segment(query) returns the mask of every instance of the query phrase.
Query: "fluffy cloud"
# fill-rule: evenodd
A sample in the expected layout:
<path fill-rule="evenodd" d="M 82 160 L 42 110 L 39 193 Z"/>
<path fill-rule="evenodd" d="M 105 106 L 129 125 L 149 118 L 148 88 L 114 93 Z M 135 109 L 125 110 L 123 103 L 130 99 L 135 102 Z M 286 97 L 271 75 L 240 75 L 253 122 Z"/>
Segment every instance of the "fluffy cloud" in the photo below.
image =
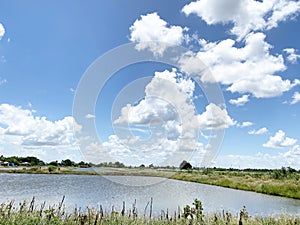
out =
<path fill-rule="evenodd" d="M 195 86 L 194 82 L 189 78 L 184 77 L 174 69 L 171 71 L 155 72 L 155 75 L 149 84 L 145 87 L 145 98 L 136 105 L 134 106 L 129 104 L 121 109 L 121 116 L 113 123 L 118 124 L 127 124 L 125 123 L 140 125 L 165 123 L 166 124 L 162 127 L 168 130 L 179 129 L 177 130 L 183 129 L 178 126 L 179 123 L 190 124 L 189 127 L 194 127 L 193 131 L 197 126 L 191 126 L 193 122 L 196 124 L 195 111 L 191 98 L 192 98 Z M 190 131 L 186 131 L 184 135 L 186 137 Z M 191 134 L 193 138 L 195 134 Z M 172 121 L 177 121 L 176 123 Z"/>
<path fill-rule="evenodd" d="M 178 150 L 178 140 L 170 140 L 166 139 L 160 140 L 156 143 L 144 142 L 138 144 L 138 148 L 133 148 L 133 144 L 127 143 L 133 141 L 130 139 L 122 139 L 115 135 L 111 135 L 108 140 L 101 145 L 109 152 L 109 156 L 118 161 L 121 161 L 131 165 L 149 164 L 153 163 L 157 165 L 163 165 L 163 162 L 169 158 L 171 158 L 174 153 Z M 173 161 L 174 165 L 177 164 Z"/>
<path fill-rule="evenodd" d="M 244 121 L 246 122 L 242 122 L 242 124 L 237 124 L 237 127 L 244 128 L 244 127 L 248 127 L 253 125 L 253 123 L 249 121 Z"/>
<path fill-rule="evenodd" d="M 299 168 L 300 170 L 300 146 L 298 145 L 293 146 L 289 151 L 288 151 L 283 154 L 284 159 L 286 159 L 283 161 L 287 161 L 288 165 L 293 167 L 294 168 Z"/>
<path fill-rule="evenodd" d="M 136 46 L 137 49 L 140 50 L 148 49 L 157 55 L 162 55 L 165 50 L 170 46 L 179 45 L 183 42 L 184 38 L 184 33 L 185 29 L 179 26 L 169 26 L 166 21 L 160 18 L 156 12 L 145 15 L 142 15 L 140 20 L 136 20 L 130 28 L 130 41 L 137 43 Z"/>
<path fill-rule="evenodd" d="M 1 40 L 5 33 L 5 29 L 3 25 L 0 23 L 0 40 Z"/>
<path fill-rule="evenodd" d="M 213 130 L 224 129 L 234 125 L 235 121 L 229 116 L 225 108 L 212 103 L 208 104 L 203 113 L 197 114 L 192 100 L 195 88 L 195 84 L 190 78 L 183 75 L 175 69 L 171 71 L 154 72 L 156 73 L 145 89 L 145 97 L 135 105 L 128 104 L 122 108 L 120 116 L 114 121 L 115 129 L 118 131 L 118 136 L 112 137 L 105 146 L 112 149 L 112 154 L 116 154 L 125 155 L 128 159 L 128 148 L 132 155 L 141 156 L 141 159 L 153 159 L 157 157 L 156 153 L 160 156 L 160 160 L 168 160 L 169 165 L 177 165 L 184 158 L 196 151 L 204 150 L 203 144 L 199 142 L 198 137 L 202 130 Z M 150 135 L 145 139 L 142 134 L 140 139 L 134 139 L 135 130 L 130 131 L 133 127 L 135 129 L 138 127 Z M 127 126 L 128 132 L 123 131 L 124 126 Z M 118 130 L 118 127 L 122 127 L 122 132 Z M 118 147 L 114 146 L 118 141 Z M 180 148 L 180 152 L 175 150 Z"/>
<path fill-rule="evenodd" d="M 121 115 L 114 123 L 118 124 L 119 123 L 146 124 L 160 122 L 178 121 L 182 124 L 189 124 L 189 128 L 194 127 L 204 129 L 221 129 L 226 128 L 235 124 L 228 114 L 225 108 L 224 109 L 212 103 L 206 106 L 206 111 L 199 115 L 195 115 L 195 109 L 192 102 L 193 93 L 195 88 L 194 82 L 189 78 L 185 77 L 174 69 L 171 71 L 155 72 L 155 76 L 146 87 L 145 91 L 146 97 L 135 106 L 129 104 L 122 108 Z M 169 123 L 167 127 L 170 128 L 171 124 L 178 127 L 178 124 Z"/>
<path fill-rule="evenodd" d="M 109 135 L 108 140 L 101 143 L 97 141 L 93 141 L 88 137 L 83 138 L 80 142 L 86 142 L 86 143 L 81 150 L 85 157 L 87 161 L 97 163 L 105 161 L 120 161 L 128 165 L 137 165 L 143 164 L 147 165 L 152 163 L 156 165 L 166 165 L 164 162 L 168 159 L 172 158 L 174 154 L 178 149 L 179 144 L 180 140 L 169 140 L 163 137 L 157 139 L 157 142 L 139 142 L 139 138 L 134 136 L 130 138 L 123 138 L 117 135 Z M 179 161 L 171 160 L 169 165 L 178 165 L 182 161 L 181 157 Z M 197 145 L 196 148 L 199 149 L 203 149 L 203 145 Z"/>
<path fill-rule="evenodd" d="M 249 95 L 244 95 L 236 99 L 231 99 L 230 98 L 229 103 L 237 106 L 242 106 L 249 101 Z"/>
<path fill-rule="evenodd" d="M 2 137 L 4 139 L 10 136 L 15 136 L 15 143 L 21 146 L 33 147 L 44 146 L 68 146 L 73 145 L 75 141 L 73 136 L 74 132 L 78 132 L 81 128 L 74 120 L 73 117 L 66 117 L 61 120 L 55 121 L 53 122 L 48 120 L 44 117 L 38 117 L 33 115 L 34 111 L 32 110 L 22 109 L 22 108 L 7 104 L 0 104 L 0 121 Z"/>
<path fill-rule="evenodd" d="M 270 137 L 269 141 L 267 143 L 263 144 L 263 147 L 274 148 L 291 147 L 295 145 L 297 141 L 297 140 L 292 138 L 286 137 L 285 132 L 284 132 L 281 130 L 279 130 L 274 136 Z"/>
<path fill-rule="evenodd" d="M 282 51 L 286 52 L 287 56 L 287 60 L 293 64 L 297 63 L 298 58 L 300 58 L 300 55 L 296 53 L 297 51 L 293 48 L 287 48 Z"/>
<path fill-rule="evenodd" d="M 90 119 L 95 118 L 95 115 L 91 114 L 87 114 L 86 116 L 85 114 L 85 118 Z"/>
<path fill-rule="evenodd" d="M 243 169 L 247 168 L 276 169 L 283 167 L 281 166 L 296 168 L 300 169 L 300 146 L 296 146 L 284 153 L 279 153 L 275 155 L 259 153 L 252 155 L 220 155 L 215 161 L 215 165 L 220 167 L 231 168 L 239 168 Z"/>
<path fill-rule="evenodd" d="M 265 0 L 261 1 L 247 0 L 242 0 L 238 1 L 234 0 L 198 0 L 198 1 L 190 3 L 184 6 L 182 10 L 186 15 L 195 14 L 203 20 L 209 25 L 221 23 L 222 24 L 234 24 L 230 32 L 235 35 L 240 39 L 244 38 L 252 31 L 261 31 L 270 29 L 276 27 L 280 21 L 285 21 L 290 18 L 292 18 L 298 14 L 300 10 L 300 1 L 278 0 Z"/>
<path fill-rule="evenodd" d="M 207 106 L 206 107 L 206 111 L 200 115 L 198 115 L 198 119 L 201 130 L 202 129 L 208 130 L 213 129 L 222 129 L 227 128 L 236 124 L 236 122 L 232 120 L 225 109 L 222 109 L 218 106 L 212 103 L 211 103 Z"/>
<path fill-rule="evenodd" d="M 248 132 L 248 134 L 253 135 L 260 135 L 264 134 L 268 132 L 268 129 L 266 127 L 262 127 L 264 128 L 260 128 L 259 130 L 252 130 Z"/>
<path fill-rule="evenodd" d="M 232 39 L 228 39 L 218 42 L 207 42 L 202 39 L 202 49 L 197 53 L 191 53 L 183 55 L 179 61 L 182 70 L 189 74 L 200 75 L 203 82 L 213 82 L 217 81 L 226 86 L 228 91 L 242 93 L 240 94 L 250 93 L 257 98 L 266 98 L 278 96 L 284 92 L 288 91 L 295 86 L 300 84 L 300 81 L 296 79 L 292 82 L 289 80 L 284 80 L 278 75 L 275 74 L 286 69 L 282 55 L 274 55 L 270 54 L 270 50 L 271 46 L 265 41 L 265 35 L 262 33 L 251 33 L 246 37 L 244 46 L 239 48 L 235 46 L 236 42 Z M 197 58 L 203 61 L 210 69 L 216 80 L 211 80 L 211 76 L 207 76 L 197 64 Z"/>
<path fill-rule="evenodd" d="M 296 104 L 296 103 L 300 102 L 300 93 L 299 92 L 295 92 L 292 97 L 292 100 L 290 104 Z"/>

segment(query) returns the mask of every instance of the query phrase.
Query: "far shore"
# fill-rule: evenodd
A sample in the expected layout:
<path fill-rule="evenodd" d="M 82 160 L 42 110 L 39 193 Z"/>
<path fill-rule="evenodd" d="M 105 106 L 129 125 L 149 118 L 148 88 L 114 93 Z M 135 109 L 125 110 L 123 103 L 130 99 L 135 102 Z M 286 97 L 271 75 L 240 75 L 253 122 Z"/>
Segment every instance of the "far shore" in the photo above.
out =
<path fill-rule="evenodd" d="M 275 176 L 269 172 L 259 171 L 221 170 L 209 168 L 205 169 L 182 170 L 169 168 L 112 168 L 104 167 L 99 169 L 99 167 L 86 169 L 77 169 L 77 167 L 51 167 L 44 166 L 40 167 L 0 167 L 0 173 L 11 173 L 42 174 L 57 174 L 90 175 L 115 176 L 145 176 L 160 177 L 199 183 L 212 185 L 260 193 L 296 199 L 300 199 L 300 174 L 297 172 L 285 177 Z"/>

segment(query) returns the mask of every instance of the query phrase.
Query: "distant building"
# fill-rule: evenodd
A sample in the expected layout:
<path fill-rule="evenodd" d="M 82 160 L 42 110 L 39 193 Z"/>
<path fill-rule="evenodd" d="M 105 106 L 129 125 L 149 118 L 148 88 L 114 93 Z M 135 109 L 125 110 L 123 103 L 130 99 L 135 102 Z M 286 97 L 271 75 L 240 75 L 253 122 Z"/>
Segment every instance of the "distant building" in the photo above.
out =
<path fill-rule="evenodd" d="M 11 162 L 10 161 L 9 166 L 14 167 L 15 165 L 15 164 Z"/>
<path fill-rule="evenodd" d="M 5 163 L 4 161 L 2 165 L 5 166 L 9 166 L 9 162 L 5 161 Z"/>
<path fill-rule="evenodd" d="M 26 166 L 26 167 L 30 166 L 30 163 L 28 162 L 25 162 L 21 163 L 21 166 Z"/>

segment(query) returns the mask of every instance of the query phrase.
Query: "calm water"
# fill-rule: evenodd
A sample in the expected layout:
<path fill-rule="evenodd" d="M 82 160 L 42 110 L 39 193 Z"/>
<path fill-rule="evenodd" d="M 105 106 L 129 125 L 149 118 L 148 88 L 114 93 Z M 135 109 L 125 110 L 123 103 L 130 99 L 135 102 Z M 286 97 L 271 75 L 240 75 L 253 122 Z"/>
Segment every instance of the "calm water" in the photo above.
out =
<path fill-rule="evenodd" d="M 237 214 L 244 204 L 251 215 L 265 215 L 285 213 L 294 214 L 300 214 L 300 200 L 295 200 L 236 190 L 229 189 L 220 187 L 152 177 L 124 177 L 118 176 L 105 178 L 100 176 L 76 175 L 60 175 L 18 174 L 0 174 L 0 202 L 4 202 L 8 200 L 15 200 L 15 202 L 20 202 L 24 200 L 31 200 L 34 195 L 38 203 L 45 201 L 50 204 L 57 204 L 61 199 L 64 194 L 66 196 L 65 203 L 67 209 L 71 210 L 77 207 L 85 208 L 86 206 L 93 207 L 97 207 L 101 204 L 106 210 L 110 210 L 113 205 L 117 210 L 121 210 L 122 201 L 125 201 L 127 209 L 131 208 L 132 204 L 136 199 L 139 214 L 143 214 L 146 205 L 152 196 L 153 198 L 153 208 L 156 213 L 167 209 L 171 212 L 177 210 L 178 206 L 182 207 L 187 204 L 191 204 L 194 198 L 199 198 L 202 202 L 206 213 L 210 213 L 218 211 L 227 210 Z M 154 183 L 153 185 L 143 186 L 127 186 L 119 183 L 143 184 L 146 183 Z M 112 182 L 114 180 L 121 183 Z"/>

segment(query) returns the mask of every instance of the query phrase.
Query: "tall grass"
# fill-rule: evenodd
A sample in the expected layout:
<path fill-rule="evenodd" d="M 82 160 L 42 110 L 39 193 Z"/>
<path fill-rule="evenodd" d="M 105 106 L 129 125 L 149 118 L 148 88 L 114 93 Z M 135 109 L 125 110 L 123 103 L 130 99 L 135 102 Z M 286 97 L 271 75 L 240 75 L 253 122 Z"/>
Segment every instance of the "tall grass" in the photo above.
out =
<path fill-rule="evenodd" d="M 155 217 L 145 214 L 139 215 L 134 203 L 130 209 L 126 210 L 124 202 L 121 212 L 117 212 L 113 207 L 110 212 L 104 211 L 101 206 L 97 209 L 91 208 L 87 208 L 83 210 L 75 208 L 72 213 L 66 212 L 63 203 L 64 198 L 56 207 L 53 206 L 47 207 L 45 202 L 40 205 L 35 205 L 34 197 L 30 203 L 25 202 L 17 205 L 13 202 L 4 203 L 0 205 L 0 224 L 6 225 L 22 225 L 26 224 L 31 225 L 93 225 L 119 224 L 146 225 L 152 224 L 155 225 L 168 225 L 166 224 L 183 225 L 205 224 L 212 225 L 238 225 L 252 225 L 256 224 L 269 225 L 295 225 L 300 224 L 300 217 L 283 215 L 279 217 L 253 217 L 248 215 L 246 208 L 242 209 L 237 216 L 234 215 L 228 212 L 222 212 L 209 215 L 203 214 L 203 210 L 201 202 L 196 199 L 192 206 L 187 205 L 183 209 L 183 211 L 179 210 L 170 215 L 168 211 L 161 211 L 160 215 Z"/>

